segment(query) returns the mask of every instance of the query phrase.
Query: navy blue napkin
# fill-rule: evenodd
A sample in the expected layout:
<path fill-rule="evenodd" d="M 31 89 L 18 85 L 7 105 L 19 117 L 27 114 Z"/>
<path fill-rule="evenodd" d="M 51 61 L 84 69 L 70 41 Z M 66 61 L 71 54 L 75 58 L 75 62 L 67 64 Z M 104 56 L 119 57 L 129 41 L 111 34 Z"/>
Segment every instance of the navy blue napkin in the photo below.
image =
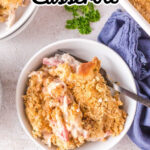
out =
<path fill-rule="evenodd" d="M 113 13 L 111 17 L 109 18 L 101 32 L 98 38 L 99 41 L 110 47 L 120 55 L 125 61 L 128 65 L 132 72 L 137 84 L 138 95 L 140 95 L 146 98 L 150 98 L 150 38 L 141 28 L 129 15 L 129 14 L 120 10 L 117 10 L 117 11 Z M 128 133 L 129 137 L 131 138 L 133 142 L 137 144 L 141 149 L 146 150 L 150 150 L 150 108 L 146 108 L 146 107 L 140 104 L 138 104 L 134 121 Z"/>

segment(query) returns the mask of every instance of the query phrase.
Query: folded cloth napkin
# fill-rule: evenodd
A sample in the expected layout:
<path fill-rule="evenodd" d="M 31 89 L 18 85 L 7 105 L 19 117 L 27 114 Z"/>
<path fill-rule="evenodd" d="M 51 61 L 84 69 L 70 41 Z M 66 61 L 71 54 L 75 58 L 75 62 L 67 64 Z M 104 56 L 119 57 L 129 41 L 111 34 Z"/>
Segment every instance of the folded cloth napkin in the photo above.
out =
<path fill-rule="evenodd" d="M 138 95 L 145 97 L 150 99 L 150 38 L 141 28 L 129 15 L 129 14 L 120 10 L 115 11 L 106 23 L 99 36 L 98 35 L 98 40 L 106 45 L 110 47 L 120 55 L 125 61 L 128 65 L 132 72 L 135 79 L 137 85 Z M 138 104 L 133 124 L 128 133 L 129 136 L 135 144 L 136 143 L 141 149 L 146 150 L 150 150 L 150 108 L 146 108 L 146 107 L 140 104 Z"/>

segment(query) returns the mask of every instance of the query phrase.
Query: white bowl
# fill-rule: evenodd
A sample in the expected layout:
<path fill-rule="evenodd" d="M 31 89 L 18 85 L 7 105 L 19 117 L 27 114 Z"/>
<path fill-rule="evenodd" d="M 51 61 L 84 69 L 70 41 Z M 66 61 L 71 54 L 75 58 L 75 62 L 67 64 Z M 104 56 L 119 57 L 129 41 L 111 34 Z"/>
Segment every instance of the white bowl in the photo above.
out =
<path fill-rule="evenodd" d="M 23 31 L 31 22 L 36 14 L 36 13 L 38 9 L 39 8 L 35 8 L 35 9 L 31 15 L 24 23 L 25 24 L 23 24 L 15 31 L 10 34 L 4 38 L 0 40 L 0 42 L 9 40 L 15 37 Z"/>
<path fill-rule="evenodd" d="M 75 55 L 85 59 L 87 60 L 91 60 L 94 56 L 96 56 L 101 60 L 102 66 L 107 72 L 110 77 L 115 81 L 119 81 L 120 85 L 136 93 L 136 88 L 135 84 L 134 79 L 131 72 L 126 64 L 121 58 L 119 55 L 109 48 L 102 44 L 90 40 L 78 39 L 72 39 L 68 40 L 65 40 L 54 43 L 47 46 L 42 49 L 31 58 L 25 66 L 20 75 L 17 86 L 16 93 L 16 104 L 18 116 L 21 124 L 23 128 L 30 138 L 43 149 L 48 150 L 49 148 L 45 145 L 38 139 L 34 139 L 32 136 L 31 131 L 31 127 L 26 117 L 24 109 L 24 103 L 22 97 L 25 93 L 28 76 L 30 72 L 37 69 L 42 63 L 42 58 L 47 57 L 48 57 L 54 52 L 58 49 L 70 49 L 70 51 L 67 51 Z M 119 142 L 129 129 L 133 121 L 136 109 L 136 102 L 133 100 L 125 96 L 121 96 L 124 103 L 124 108 L 125 110 L 128 114 L 124 129 L 120 135 L 118 136 L 109 138 L 106 142 L 102 142 L 86 143 L 85 145 L 77 149 L 84 150 L 96 150 L 100 149 L 105 150 L 109 149 Z"/>
<path fill-rule="evenodd" d="M 146 20 L 137 10 L 129 1 L 130 0 L 120 0 L 120 3 L 125 10 L 134 18 L 132 19 L 136 19 L 135 20 L 143 29 L 144 31 L 145 29 L 145 33 L 146 31 L 149 36 L 150 36 L 150 25 L 148 21 L 146 21 Z"/>
<path fill-rule="evenodd" d="M 37 10 L 37 6 L 31 2 L 28 6 L 23 8 L 23 7 L 18 8 L 16 14 L 16 20 L 15 24 L 14 24 L 9 28 L 7 27 L 5 23 L 1 23 L 0 26 L 0 40 L 2 40 L 6 38 L 7 37 L 12 34 L 24 24 L 29 17 L 31 17 L 31 16 L 35 10 L 36 8 Z"/>

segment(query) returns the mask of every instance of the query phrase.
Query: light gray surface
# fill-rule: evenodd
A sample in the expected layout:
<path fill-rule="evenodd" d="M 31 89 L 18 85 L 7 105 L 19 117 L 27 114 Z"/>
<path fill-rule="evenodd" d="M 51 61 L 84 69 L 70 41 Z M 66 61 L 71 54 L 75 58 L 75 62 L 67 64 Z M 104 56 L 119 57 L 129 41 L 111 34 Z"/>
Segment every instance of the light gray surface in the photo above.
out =
<path fill-rule="evenodd" d="M 113 11 L 121 7 L 117 6 L 99 6 L 98 9 L 100 10 L 102 18 L 100 22 L 92 24 L 93 32 L 89 35 L 81 35 L 76 31 L 72 31 L 64 29 L 65 21 L 71 17 L 66 11 L 64 11 L 63 7 L 46 7 L 40 8 L 31 24 L 17 37 L 11 40 L 3 42 L 0 42 L 0 78 L 2 82 L 3 89 L 3 93 L 2 106 L 0 112 L 0 150 L 40 150 L 27 136 L 22 129 L 17 117 L 16 109 L 15 104 L 15 90 L 17 82 L 18 77 L 23 67 L 28 60 L 41 48 L 46 45 L 56 41 L 71 38 L 84 38 L 93 40 L 97 40 L 98 35 L 105 22 Z M 131 142 L 127 136 L 125 136 L 120 143 L 115 146 L 112 150 L 139 150 L 135 144 Z"/>

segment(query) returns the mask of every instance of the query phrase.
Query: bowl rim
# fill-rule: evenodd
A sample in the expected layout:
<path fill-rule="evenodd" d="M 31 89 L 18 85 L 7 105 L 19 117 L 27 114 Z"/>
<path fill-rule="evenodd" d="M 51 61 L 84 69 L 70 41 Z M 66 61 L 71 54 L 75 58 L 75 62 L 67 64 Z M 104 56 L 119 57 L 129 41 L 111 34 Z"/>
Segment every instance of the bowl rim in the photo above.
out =
<path fill-rule="evenodd" d="M 30 2 L 29 6 L 27 6 L 27 10 L 25 10 L 25 11 L 19 20 L 11 27 L 5 32 L 0 34 L 0 40 L 3 39 L 8 36 L 12 34 L 14 33 L 12 32 L 15 32 L 19 27 L 20 29 L 20 25 L 21 26 L 27 21 L 25 20 L 29 20 L 28 19 L 32 14 L 37 7 L 31 0 L 31 4 Z"/>
<path fill-rule="evenodd" d="M 94 44 L 100 44 L 102 45 L 117 55 L 122 60 L 124 64 L 127 68 L 132 78 L 134 84 L 133 87 L 134 87 L 133 92 L 135 92 L 137 95 L 137 90 L 135 81 L 131 71 L 126 63 L 121 57 L 120 55 L 110 48 L 103 44 L 96 41 L 91 40 L 87 39 L 77 38 L 71 38 L 73 39 L 68 39 L 57 41 L 53 43 L 49 44 L 46 46 L 42 48 L 31 57 L 27 62 L 21 72 L 17 83 L 16 90 L 16 106 L 18 118 L 21 125 L 25 132 L 34 143 L 44 150 L 46 150 L 46 148 L 47 146 L 44 147 L 40 142 L 39 140 L 34 138 L 30 133 L 28 129 L 26 127 L 24 123 L 20 111 L 21 113 L 21 108 L 19 106 L 19 100 L 20 93 L 18 93 L 19 86 L 21 83 L 22 77 L 29 65 L 35 58 L 48 49 L 49 49 L 50 52 L 51 47 L 61 44 L 78 41 L 83 42 Z M 132 111 L 133 116 L 134 117 L 130 119 L 130 124 L 126 129 L 118 141 L 115 142 L 115 144 L 112 144 L 108 149 L 104 149 L 107 150 L 113 147 L 120 142 L 121 139 L 125 136 L 132 124 L 134 120 L 135 115 L 137 107 L 137 102 L 135 102 L 135 109 L 133 113 Z"/>

